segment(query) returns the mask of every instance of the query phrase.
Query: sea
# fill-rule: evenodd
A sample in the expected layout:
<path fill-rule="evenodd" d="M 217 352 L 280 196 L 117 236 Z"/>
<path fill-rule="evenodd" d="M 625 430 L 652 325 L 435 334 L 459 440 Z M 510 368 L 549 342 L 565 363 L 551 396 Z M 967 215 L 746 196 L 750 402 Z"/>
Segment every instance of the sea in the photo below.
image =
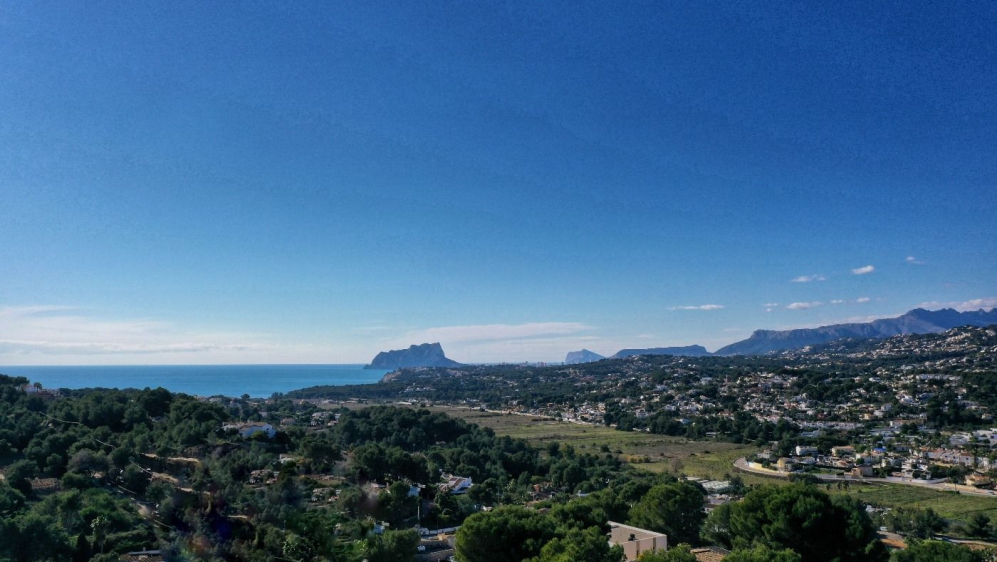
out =
<path fill-rule="evenodd" d="M 39 382 L 45 388 L 79 389 L 84 388 L 134 388 L 138 389 L 162 387 L 171 391 L 200 396 L 222 395 L 232 397 L 239 397 L 246 394 L 254 398 L 269 398 L 275 393 L 283 393 L 312 386 L 369 384 L 378 382 L 389 370 L 363 369 L 363 365 L 347 364 L 276 364 L 272 365 L 212 365 L 102 366 L 0 366 L 0 374 L 27 377 L 32 383 Z"/>

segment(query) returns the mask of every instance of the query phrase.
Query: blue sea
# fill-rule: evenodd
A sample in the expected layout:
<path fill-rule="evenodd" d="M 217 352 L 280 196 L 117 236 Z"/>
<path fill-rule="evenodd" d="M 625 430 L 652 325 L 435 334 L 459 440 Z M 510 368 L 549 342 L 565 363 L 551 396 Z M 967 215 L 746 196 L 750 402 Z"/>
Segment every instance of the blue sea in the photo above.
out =
<path fill-rule="evenodd" d="M 267 398 L 278 392 L 282 393 L 307 387 L 325 385 L 347 385 L 377 383 L 389 370 L 365 370 L 362 365 L 294 365 L 193 365 L 171 366 L 24 366 L 0 367 L 0 374 L 26 377 L 32 382 L 40 382 L 44 388 L 59 388 L 76 389 L 97 387 L 108 388 L 128 388 L 163 387 L 170 391 L 202 396 L 222 395 L 236 397 L 246 394 L 255 398 Z"/>

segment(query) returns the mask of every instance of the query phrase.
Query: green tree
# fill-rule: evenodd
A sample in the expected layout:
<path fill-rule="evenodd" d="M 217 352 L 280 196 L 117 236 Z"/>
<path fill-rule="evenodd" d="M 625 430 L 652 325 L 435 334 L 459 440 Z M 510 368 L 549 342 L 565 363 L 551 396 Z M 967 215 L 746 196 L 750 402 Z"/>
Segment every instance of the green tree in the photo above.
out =
<path fill-rule="evenodd" d="M 307 539 L 296 534 L 289 534 L 285 540 L 282 549 L 283 556 L 288 559 L 298 562 L 306 562 L 313 559 L 314 549 L 312 545 Z"/>
<path fill-rule="evenodd" d="M 306 460 L 310 465 L 313 471 L 318 472 L 325 472 L 331 469 L 334 463 L 342 458 L 340 450 L 325 438 L 317 436 L 307 436 L 298 443 L 298 451 Z"/>
<path fill-rule="evenodd" d="M 85 533 L 81 532 L 77 537 L 76 545 L 73 551 L 72 562 L 88 562 L 93 554 L 90 544 L 86 537 Z"/>
<path fill-rule="evenodd" d="M 726 503 L 718 506 L 708 515 L 701 528 L 701 534 L 704 540 L 709 543 L 719 545 L 728 549 L 732 548 L 732 544 L 733 538 L 731 534 L 731 528 L 730 521 L 732 504 Z"/>
<path fill-rule="evenodd" d="M 918 512 L 914 520 L 915 524 L 913 532 L 914 536 L 924 539 L 933 538 L 935 534 L 942 532 L 948 527 L 948 523 L 931 508 L 926 509 Z"/>
<path fill-rule="evenodd" d="M 39 468 L 35 461 L 21 460 L 10 465 L 7 470 L 5 478 L 11 486 L 26 496 L 31 495 L 32 491 L 30 480 L 38 476 Z"/>
<path fill-rule="evenodd" d="M 766 546 L 762 545 L 751 549 L 741 549 L 733 551 L 729 556 L 724 559 L 725 562 L 802 562 L 801 556 L 797 553 L 789 549 L 779 550 L 773 550 Z"/>
<path fill-rule="evenodd" d="M 886 560 L 887 553 L 862 505 L 847 496 L 831 497 L 817 488 L 800 484 L 792 484 L 785 486 L 765 486 L 749 492 L 742 501 L 731 504 L 729 523 L 731 542 L 735 548 L 749 548 L 755 545 L 763 545 L 775 550 L 791 549 L 809 562 L 869 562 Z"/>
<path fill-rule="evenodd" d="M 110 463 L 106 455 L 102 453 L 93 451 L 89 449 L 81 449 L 72 456 L 69 462 L 68 468 L 71 471 L 83 474 L 92 479 L 97 472 L 105 472 L 110 468 Z"/>
<path fill-rule="evenodd" d="M 696 556 L 691 552 L 691 548 L 686 544 L 680 544 L 668 550 L 661 550 L 650 552 L 646 552 L 638 557 L 638 562 L 696 562 Z"/>
<path fill-rule="evenodd" d="M 891 513 L 887 521 L 889 527 L 892 531 L 904 534 L 920 539 L 930 539 L 947 528 L 947 522 L 931 508 L 923 509 L 898 509 Z"/>
<path fill-rule="evenodd" d="M 589 527 L 585 529 L 571 528 L 565 536 L 555 538 L 543 546 L 538 556 L 533 558 L 528 562 L 621 562 L 623 558 L 623 548 L 617 545 L 610 546 L 604 533 L 597 527 Z"/>
<path fill-rule="evenodd" d="M 34 513 L 28 513 L 6 523 L 0 534 L 0 560 L 4 557 L 12 562 L 29 562 L 58 561 L 70 559 L 73 551 L 70 546 L 68 538 L 57 520 Z"/>
<path fill-rule="evenodd" d="M 11 517 L 14 513 L 18 511 L 24 506 L 25 500 L 25 496 L 18 490 L 9 485 L 5 480 L 0 479 L 0 519 Z"/>
<path fill-rule="evenodd" d="M 148 474 L 135 464 L 130 464 L 124 468 L 121 476 L 121 480 L 123 487 L 139 495 L 144 494 L 151 482 L 151 478 Z"/>
<path fill-rule="evenodd" d="M 107 517 L 104 515 L 99 515 L 91 521 L 90 526 L 94 537 L 93 544 L 100 546 L 101 553 L 103 553 L 105 544 L 107 539 L 107 535 L 110 524 Z"/>
<path fill-rule="evenodd" d="M 412 530 L 387 531 L 380 536 L 367 540 L 367 547 L 364 552 L 365 557 L 368 562 L 407 562 L 412 560 L 416 554 L 420 539 L 419 534 Z"/>
<path fill-rule="evenodd" d="M 489 512 L 483 512 L 472 515 L 466 520 L 456 534 L 455 556 L 458 562 L 518 562 L 539 555 L 543 546 L 555 537 L 553 522 L 547 517 L 537 512 L 517 506 L 501 506 Z"/>
<path fill-rule="evenodd" d="M 983 554 L 975 552 L 964 546 L 940 541 L 928 540 L 926 541 L 913 541 L 909 544 L 907 549 L 895 551 L 890 558 L 890 562 L 983 562 L 987 559 Z"/>
<path fill-rule="evenodd" d="M 385 491 L 380 494 L 377 512 L 379 516 L 396 527 L 401 525 L 405 520 L 416 515 L 418 498 L 409 496 L 410 485 L 403 481 L 396 481 Z"/>
<path fill-rule="evenodd" d="M 988 538 L 992 533 L 991 522 L 989 517 L 982 513 L 978 513 L 971 518 L 967 524 L 966 531 L 969 536 L 979 538 Z"/>
<path fill-rule="evenodd" d="M 685 482 L 674 482 L 653 487 L 631 510 L 629 523 L 635 526 L 668 534 L 669 542 L 678 543 L 699 543 L 700 528 L 707 515 L 703 511 L 705 496 L 700 488 Z"/>

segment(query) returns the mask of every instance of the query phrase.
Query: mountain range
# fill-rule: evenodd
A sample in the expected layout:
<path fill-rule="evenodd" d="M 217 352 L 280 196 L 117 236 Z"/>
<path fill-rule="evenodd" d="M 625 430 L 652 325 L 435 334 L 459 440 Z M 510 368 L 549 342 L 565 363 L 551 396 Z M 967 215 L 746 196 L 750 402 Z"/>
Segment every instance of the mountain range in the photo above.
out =
<path fill-rule="evenodd" d="M 884 338 L 896 335 L 938 333 L 960 326 L 985 326 L 997 323 L 997 309 L 960 312 L 953 309 L 945 309 L 934 311 L 917 308 L 895 318 L 881 319 L 866 323 L 839 324 L 808 329 L 798 329 L 781 331 L 763 330 L 756 330 L 748 339 L 728 345 L 716 351 L 714 355 L 756 355 L 776 351 L 796 349 L 844 338 Z"/>
<path fill-rule="evenodd" d="M 689 345 L 691 346 L 650 348 L 642 349 L 624 349 L 619 351 L 610 358 L 617 359 L 638 355 L 667 355 L 680 356 L 699 357 L 712 355 L 702 346 L 698 345 Z"/>
<path fill-rule="evenodd" d="M 611 356 L 611 360 L 635 355 L 718 356 L 745 355 L 759 355 L 777 351 L 793 350 L 845 338 L 867 339 L 872 338 L 885 338 L 898 335 L 939 333 L 961 326 L 986 326 L 997 324 L 997 309 L 960 312 L 950 308 L 933 311 L 917 308 L 895 318 L 880 319 L 865 323 L 852 323 L 831 325 L 815 328 L 784 330 L 756 330 L 749 338 L 723 347 L 711 354 L 704 347 L 696 345 L 681 347 L 637 349 L 624 349 Z M 587 350 L 568 353 L 566 363 L 578 363 L 596 361 L 604 357 Z"/>
<path fill-rule="evenodd" d="M 665 355 L 699 357 L 712 355 L 705 348 L 699 345 L 689 345 L 691 346 L 675 347 L 643 348 L 639 349 L 624 349 L 611 356 L 610 359 L 617 359 L 639 355 Z M 592 362 L 604 359 L 606 357 L 585 349 L 584 350 L 569 352 L 565 360 L 565 364 L 575 364 Z"/>
<path fill-rule="evenodd" d="M 446 357 L 440 343 L 425 343 L 418 345 L 413 345 L 404 350 L 383 351 L 377 354 L 371 362 L 365 369 L 388 369 L 392 370 L 407 367 L 459 367 L 461 364 Z"/>

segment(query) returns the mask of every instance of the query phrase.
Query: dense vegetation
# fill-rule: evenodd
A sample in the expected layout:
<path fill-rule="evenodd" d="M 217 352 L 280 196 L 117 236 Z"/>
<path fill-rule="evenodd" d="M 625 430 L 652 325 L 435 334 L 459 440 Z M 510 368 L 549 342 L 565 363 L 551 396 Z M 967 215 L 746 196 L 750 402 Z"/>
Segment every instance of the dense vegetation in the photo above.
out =
<path fill-rule="evenodd" d="M 489 430 L 423 410 L 374 407 L 358 411 L 319 412 L 314 406 L 282 400 L 255 402 L 246 399 L 205 401 L 159 389 L 74 391 L 58 397 L 24 393 L 25 378 L 1 377 L 0 386 L 0 461 L 5 477 L 0 486 L 0 560 L 110 560 L 127 551 L 163 547 L 175 559 L 273 560 L 404 560 L 413 556 L 419 535 L 409 530 L 379 532 L 373 521 L 384 521 L 393 529 L 454 526 L 486 506 L 523 503 L 535 498 L 563 501 L 573 492 L 600 489 L 627 480 L 628 469 L 612 455 L 579 454 L 571 447 L 552 446 L 539 452 L 520 440 L 497 437 Z M 261 432 L 246 438 L 222 429 L 225 421 L 283 421 L 286 427 L 271 439 Z M 472 478 L 474 485 L 466 495 L 453 495 L 437 487 L 444 472 Z M 416 496 L 410 494 L 413 485 L 423 486 Z M 310 425 L 314 418 L 333 422 Z"/>
<path fill-rule="evenodd" d="M 0 378 L 0 561 L 110 561 L 129 551 L 161 548 L 168 560 L 413 561 L 420 541 L 419 528 L 459 527 L 454 555 L 458 561 L 620 562 L 621 550 L 605 541 L 609 521 L 622 522 L 668 534 L 672 550 L 647 556 L 643 562 L 692 560 L 690 551 L 678 543 L 719 545 L 734 549 L 729 561 L 882 561 L 888 557 L 873 529 L 884 522 L 913 536 L 931 537 L 940 528 L 932 512 L 896 513 L 891 520 L 873 522 L 859 503 L 806 484 L 753 489 L 739 502 L 725 504 L 705 517 L 703 488 L 668 474 L 654 475 L 633 470 L 607 451 L 591 455 L 554 442 L 542 450 L 455 418 L 421 409 L 375 406 L 354 410 L 321 410 L 313 404 L 288 400 L 200 399 L 159 389 L 71 391 L 60 395 L 24 392 L 25 378 Z M 929 541 L 914 547 L 902 560 L 950 559 L 976 561 L 963 548 L 939 547 Z M 280 425 L 272 438 L 263 431 L 244 437 L 224 424 L 250 421 Z M 447 474 L 470 477 L 474 483 L 466 494 L 454 494 L 442 485 Z M 989 520 L 979 520 L 977 532 L 990 534 Z"/>

